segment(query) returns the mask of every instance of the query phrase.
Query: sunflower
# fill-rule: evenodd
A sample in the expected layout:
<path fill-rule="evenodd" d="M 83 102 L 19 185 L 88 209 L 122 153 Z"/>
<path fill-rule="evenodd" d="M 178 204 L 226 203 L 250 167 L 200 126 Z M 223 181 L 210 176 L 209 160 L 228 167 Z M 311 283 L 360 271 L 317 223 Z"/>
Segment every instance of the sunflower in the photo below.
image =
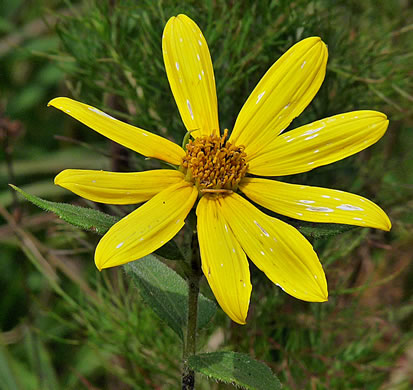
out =
<path fill-rule="evenodd" d="M 287 183 L 259 177 L 273 177 L 305 172 L 350 156 L 371 145 L 383 136 L 388 126 L 386 115 L 375 111 L 355 111 L 329 117 L 283 133 L 289 125 L 313 99 L 324 79 L 328 54 L 326 46 L 319 37 L 311 37 L 298 42 L 276 61 L 259 82 L 242 108 L 230 135 L 226 129 L 221 133 L 219 128 L 216 89 L 212 63 L 207 43 L 198 26 L 184 14 L 167 21 L 162 39 L 163 56 L 170 86 L 184 124 L 192 138 L 183 147 L 155 134 L 122 122 L 91 106 L 63 97 L 53 99 L 49 104 L 61 110 L 110 139 L 147 157 L 165 161 L 176 168 L 127 173 L 67 169 L 56 176 L 55 183 L 85 198 L 98 202 L 113 204 L 144 204 L 112 226 L 99 242 L 95 254 L 95 263 L 99 270 L 142 258 L 162 246 L 179 232 L 192 208 L 196 207 L 197 228 L 203 272 L 219 304 L 232 320 L 241 324 L 245 323 L 252 289 L 247 257 L 275 284 L 287 293 L 299 299 L 312 302 L 326 301 L 328 297 L 326 278 L 319 260 L 310 243 L 292 226 L 259 210 L 248 199 L 273 212 L 305 221 L 347 224 L 390 230 L 391 224 L 386 214 L 374 203 L 360 196 L 342 191 Z"/>

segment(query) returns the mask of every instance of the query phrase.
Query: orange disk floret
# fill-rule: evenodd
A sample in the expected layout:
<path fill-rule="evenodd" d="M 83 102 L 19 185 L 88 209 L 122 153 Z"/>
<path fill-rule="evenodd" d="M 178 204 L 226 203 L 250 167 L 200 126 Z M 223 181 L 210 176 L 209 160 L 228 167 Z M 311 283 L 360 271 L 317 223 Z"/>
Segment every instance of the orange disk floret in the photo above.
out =
<path fill-rule="evenodd" d="M 246 173 L 248 166 L 246 159 L 245 147 L 242 145 L 236 146 L 227 141 L 228 129 L 225 129 L 223 136 L 212 135 L 199 137 L 194 140 L 190 140 L 186 147 L 186 154 L 183 159 L 181 167 L 185 174 L 186 180 L 193 182 L 201 193 L 208 192 L 220 192 L 235 191 L 239 183 Z"/>

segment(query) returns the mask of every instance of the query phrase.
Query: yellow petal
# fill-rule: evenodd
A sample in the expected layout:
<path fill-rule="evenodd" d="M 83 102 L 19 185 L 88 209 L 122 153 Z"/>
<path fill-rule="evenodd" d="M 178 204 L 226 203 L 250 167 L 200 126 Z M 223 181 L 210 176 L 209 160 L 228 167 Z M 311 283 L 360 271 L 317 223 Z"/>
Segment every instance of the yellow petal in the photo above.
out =
<path fill-rule="evenodd" d="M 181 163 L 185 153 L 181 147 L 174 143 L 164 138 L 118 120 L 98 109 L 83 103 L 64 97 L 60 97 L 52 100 L 48 103 L 48 106 L 53 106 L 66 113 L 97 132 L 118 143 L 147 157 L 158 159 L 177 165 Z"/>
<path fill-rule="evenodd" d="M 97 202 L 112 204 L 132 204 L 144 202 L 171 185 L 182 181 L 184 177 L 182 173 L 176 170 L 155 170 L 133 173 L 122 173 L 102 171 L 70 169 L 63 171 L 55 177 L 55 184 L 67 189 L 84 198 Z"/>
<path fill-rule="evenodd" d="M 311 101 L 318 91 L 324 79 L 328 54 L 325 44 L 317 37 L 311 37 L 301 41 L 288 50 L 266 73 L 253 91 L 243 107 L 237 119 L 229 141 L 238 145 L 242 145 L 246 147 L 245 151 L 249 158 L 254 158 L 261 149 L 270 142 L 291 123 L 291 121 L 301 113 Z"/>
<path fill-rule="evenodd" d="M 245 178 L 240 184 L 241 191 L 252 200 L 268 209 L 280 214 L 305 221 L 318 222 L 338 223 L 368 227 L 372 227 L 388 231 L 391 227 L 391 222 L 383 210 L 375 204 L 367 199 L 357 195 L 337 190 L 328 189 L 317 187 L 290 184 L 272 180 L 256 178 Z"/>
<path fill-rule="evenodd" d="M 231 319 L 240 324 L 245 324 L 245 320 L 248 312 L 249 303 L 252 287 L 250 281 L 249 265 L 246 257 L 238 242 L 229 228 L 219 210 L 219 205 L 215 198 L 205 195 L 201 199 L 197 207 L 197 214 L 198 220 L 197 227 L 202 263 L 202 269 L 215 296 L 220 306 Z"/>
<path fill-rule="evenodd" d="M 194 204 L 199 191 L 187 182 L 183 181 L 169 187 L 155 196 L 150 200 L 117 223 L 111 227 L 98 244 L 95 254 L 95 263 L 99 270 L 110 267 L 121 265 L 143 257 L 153 252 L 175 236 L 184 225 L 184 220 Z"/>
<path fill-rule="evenodd" d="M 203 135 L 218 134 L 219 130 L 215 81 L 212 63 L 207 43 L 200 29 L 190 18 L 182 14 L 175 17 L 170 18 L 165 27 L 162 42 L 163 54 L 168 80 L 183 121 L 188 131 L 200 129 L 191 134 L 195 137 Z"/>
<path fill-rule="evenodd" d="M 260 211 L 245 199 L 235 193 L 220 200 L 220 210 L 233 233 L 250 259 L 254 262 L 257 267 L 263 271 L 270 280 L 289 294 L 299 299 L 314 302 L 326 301 L 328 297 L 327 285 L 324 272 L 316 254 L 311 245 L 295 228 L 275 218 L 270 217 Z"/>
<path fill-rule="evenodd" d="M 249 165 L 249 172 L 257 175 L 270 176 L 279 176 L 305 172 L 320 166 L 335 162 L 358 152 L 377 142 L 384 134 L 388 126 L 387 117 L 382 113 L 374 111 L 355 111 L 326 118 L 298 128 L 278 136 L 272 143 L 265 146 L 259 155 L 248 159 Z"/>

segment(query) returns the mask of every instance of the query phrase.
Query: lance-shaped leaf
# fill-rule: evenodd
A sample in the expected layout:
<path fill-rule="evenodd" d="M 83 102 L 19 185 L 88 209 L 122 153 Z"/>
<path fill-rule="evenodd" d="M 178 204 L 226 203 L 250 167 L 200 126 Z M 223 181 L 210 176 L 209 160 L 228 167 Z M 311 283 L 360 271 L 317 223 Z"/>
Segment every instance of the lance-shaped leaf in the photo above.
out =
<path fill-rule="evenodd" d="M 317 239 L 330 237 L 347 232 L 347 231 L 356 229 L 359 227 L 355 226 L 329 223 L 314 223 L 303 221 L 293 220 L 289 220 L 288 223 L 292 225 L 298 229 L 304 236 L 310 239 Z"/>
<path fill-rule="evenodd" d="M 276 376 L 272 372 L 268 366 L 261 362 L 255 360 L 247 355 L 230 351 L 222 352 L 206 353 L 190 356 L 188 360 L 191 368 L 195 371 L 203 374 L 212 379 L 227 383 L 231 383 L 249 390 L 274 390 L 281 389 L 281 384 Z"/>
<path fill-rule="evenodd" d="M 181 250 L 173 239 L 164 244 L 164 245 L 155 251 L 156 252 L 153 253 L 162 258 L 170 260 L 183 260 L 184 256 Z"/>
<path fill-rule="evenodd" d="M 29 194 L 18 187 L 10 184 L 10 186 L 24 196 L 29 201 L 38 207 L 46 211 L 55 213 L 58 216 L 65 221 L 84 230 L 92 231 L 100 235 L 102 235 L 106 233 L 112 225 L 120 220 L 118 217 L 107 214 L 94 209 L 77 206 L 65 203 L 53 202 L 43 199 L 34 195 Z M 163 258 L 171 260 L 183 260 L 183 255 L 176 243 L 172 240 L 171 240 L 154 252 L 154 253 Z"/>
<path fill-rule="evenodd" d="M 132 279 L 138 288 L 141 295 L 144 300 L 155 312 L 164 321 L 175 331 L 182 340 L 184 340 L 184 328 L 186 327 L 188 311 L 188 286 L 184 279 L 173 270 L 158 260 L 152 255 L 148 255 L 143 258 L 133 262 L 128 263 L 123 266 L 126 272 Z M 216 310 L 215 303 L 200 294 L 198 305 L 198 329 L 202 328 L 210 321 Z"/>
<path fill-rule="evenodd" d="M 48 201 L 27 193 L 21 189 L 15 186 L 10 184 L 10 186 L 24 196 L 29 201 L 44 210 L 55 213 L 57 215 L 62 219 L 67 222 L 82 229 L 92 231 L 102 235 L 115 223 L 120 219 L 118 218 L 104 213 L 94 209 L 86 208 L 69 204 Z"/>

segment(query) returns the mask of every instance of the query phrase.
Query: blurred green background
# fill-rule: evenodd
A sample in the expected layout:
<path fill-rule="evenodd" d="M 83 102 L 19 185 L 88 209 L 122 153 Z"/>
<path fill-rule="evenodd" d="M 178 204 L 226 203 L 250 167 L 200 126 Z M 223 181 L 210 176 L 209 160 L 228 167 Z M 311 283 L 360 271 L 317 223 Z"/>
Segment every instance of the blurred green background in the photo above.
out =
<path fill-rule="evenodd" d="M 386 113 L 391 121 L 387 133 L 376 145 L 348 159 L 301 175 L 286 177 L 286 181 L 329 187 L 357 193 L 377 202 L 389 215 L 394 226 L 389 234 L 372 229 L 355 228 L 334 237 L 312 240 L 329 280 L 330 300 L 325 304 L 303 303 L 282 293 L 258 270 L 252 266 L 253 293 L 247 326 L 237 326 L 220 311 L 200 338 L 201 351 L 230 349 L 249 354 L 267 363 L 283 382 L 285 389 L 413 389 L 413 270 L 411 263 L 413 248 L 413 8 L 410 0 L 355 0 L 169 1 L 95 0 L 71 1 L 37 0 L 2 0 L 0 8 L 0 212 L 1 216 L 0 237 L 0 389 L 177 389 L 180 377 L 180 341 L 144 304 L 119 268 L 99 273 L 93 264 L 93 252 L 99 236 L 76 229 L 22 200 L 6 186 L 10 182 L 33 194 L 55 201 L 65 201 L 98 209 L 121 216 L 132 209 L 91 204 L 52 184 L 54 175 L 67 168 L 104 169 L 132 171 L 150 167 L 143 158 L 116 145 L 54 109 L 45 106 L 55 96 L 69 96 L 98 107 L 114 116 L 181 143 L 185 131 L 168 85 L 162 59 L 161 36 L 168 17 L 184 12 L 198 23 L 208 41 L 214 65 L 221 127 L 232 127 L 241 106 L 264 73 L 282 53 L 301 38 L 320 35 L 329 47 L 329 60 L 325 82 L 311 105 L 293 122 L 293 127 L 331 115 L 358 109 L 373 109 Z M 232 388 L 198 377 L 197 389 Z M 208 296 L 212 296 L 204 280 L 202 290 Z"/>

